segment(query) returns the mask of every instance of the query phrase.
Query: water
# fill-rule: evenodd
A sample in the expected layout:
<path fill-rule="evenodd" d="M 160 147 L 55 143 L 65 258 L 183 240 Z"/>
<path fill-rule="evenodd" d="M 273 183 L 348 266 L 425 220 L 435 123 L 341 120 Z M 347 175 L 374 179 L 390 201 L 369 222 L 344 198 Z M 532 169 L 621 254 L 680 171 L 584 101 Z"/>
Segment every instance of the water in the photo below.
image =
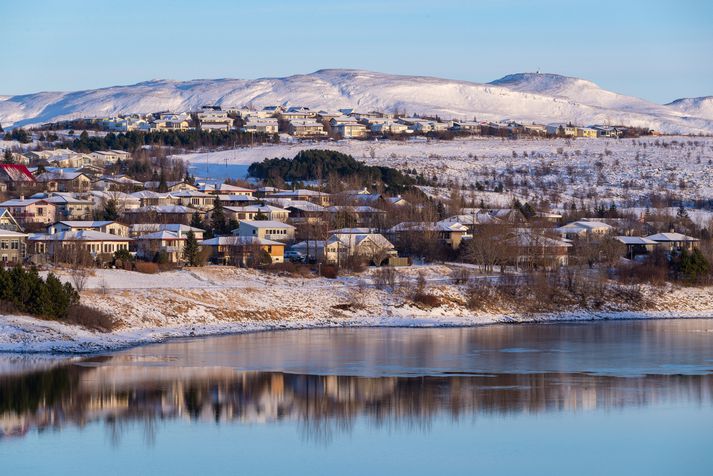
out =
<path fill-rule="evenodd" d="M 249 164 L 231 164 L 209 163 L 198 163 L 189 165 L 190 174 L 195 176 L 201 181 L 206 181 L 212 183 L 221 183 L 226 179 L 245 179 L 248 174 Z"/>
<path fill-rule="evenodd" d="M 385 474 L 578 474 L 713 475 L 713 320 L 678 320 L 494 326 L 464 329 L 340 329 L 285 331 L 177 341 L 65 362 L 0 355 L 0 469 L 2 474 L 338 474 L 342 475 Z"/>

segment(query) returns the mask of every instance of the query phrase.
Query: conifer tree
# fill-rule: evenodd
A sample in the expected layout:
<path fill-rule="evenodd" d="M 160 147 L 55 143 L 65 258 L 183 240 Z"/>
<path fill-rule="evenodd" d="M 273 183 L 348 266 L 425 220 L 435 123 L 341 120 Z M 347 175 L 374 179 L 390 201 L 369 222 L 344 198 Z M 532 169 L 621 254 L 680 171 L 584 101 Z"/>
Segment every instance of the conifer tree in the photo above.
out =
<path fill-rule="evenodd" d="M 184 258 L 189 266 L 200 266 L 200 247 L 193 231 L 191 229 L 186 236 L 187 240 L 184 249 Z"/>

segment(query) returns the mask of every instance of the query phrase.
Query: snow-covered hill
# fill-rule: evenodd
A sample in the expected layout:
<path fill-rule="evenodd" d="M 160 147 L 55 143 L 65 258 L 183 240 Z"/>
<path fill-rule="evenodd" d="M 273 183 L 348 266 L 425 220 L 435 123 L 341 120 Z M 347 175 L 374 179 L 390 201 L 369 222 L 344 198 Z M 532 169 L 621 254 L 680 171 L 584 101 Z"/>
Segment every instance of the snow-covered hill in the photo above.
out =
<path fill-rule="evenodd" d="M 607 123 L 649 127 L 670 133 L 713 133 L 713 116 L 697 117 L 690 112 L 607 91 L 588 81 L 552 74 L 522 73 L 508 76 L 488 84 L 417 76 L 404 76 L 357 70 L 330 69 L 304 75 L 251 80 L 225 79 L 184 81 L 156 80 L 130 85 L 74 92 L 48 92 L 0 98 L 0 123 L 4 125 L 28 125 L 68 118 L 108 116 L 123 113 L 142 113 L 166 110 L 178 111 L 193 110 L 203 105 L 216 104 L 225 106 L 289 104 L 332 110 L 350 106 L 360 110 L 404 111 L 408 113 L 432 114 L 447 118 L 463 118 L 483 120 L 509 119 L 544 123 L 556 121 L 571 121 L 578 124 Z"/>
<path fill-rule="evenodd" d="M 702 117 L 708 119 L 713 120 L 713 96 L 707 96 L 703 97 L 678 99 L 666 105 L 689 116 Z"/>

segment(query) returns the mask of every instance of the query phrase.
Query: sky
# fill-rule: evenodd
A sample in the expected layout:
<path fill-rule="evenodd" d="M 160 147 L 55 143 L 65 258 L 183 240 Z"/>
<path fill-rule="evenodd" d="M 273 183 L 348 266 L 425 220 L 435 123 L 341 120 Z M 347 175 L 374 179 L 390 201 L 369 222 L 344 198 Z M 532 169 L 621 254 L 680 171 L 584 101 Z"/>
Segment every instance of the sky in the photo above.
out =
<path fill-rule="evenodd" d="M 509 73 L 539 71 L 591 79 L 603 88 L 661 103 L 681 97 L 713 96 L 713 1 L 707 0 L 600 0 L 591 2 L 552 0 L 358 0 L 241 1 L 237 0 L 125 0 L 121 2 L 78 0 L 0 0 L 0 38 L 5 46 L 0 54 L 0 96 L 46 91 L 81 90 L 158 79 L 239 78 L 248 79 L 307 73 L 326 68 L 357 68 L 387 73 L 425 75 L 487 83 Z"/>

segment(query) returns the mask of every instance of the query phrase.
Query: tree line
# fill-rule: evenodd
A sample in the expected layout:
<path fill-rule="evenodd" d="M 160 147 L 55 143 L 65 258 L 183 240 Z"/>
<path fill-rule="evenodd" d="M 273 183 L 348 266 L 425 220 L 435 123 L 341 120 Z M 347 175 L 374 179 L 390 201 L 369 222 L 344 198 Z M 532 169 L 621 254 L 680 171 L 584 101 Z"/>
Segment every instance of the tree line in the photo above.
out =
<path fill-rule="evenodd" d="M 79 294 L 70 283 L 62 283 L 53 273 L 49 273 L 44 280 L 34 268 L 27 270 L 19 266 L 8 270 L 0 266 L 0 301 L 6 310 L 13 310 L 41 317 L 59 319 L 64 319 L 68 317 L 71 308 L 79 303 Z"/>

